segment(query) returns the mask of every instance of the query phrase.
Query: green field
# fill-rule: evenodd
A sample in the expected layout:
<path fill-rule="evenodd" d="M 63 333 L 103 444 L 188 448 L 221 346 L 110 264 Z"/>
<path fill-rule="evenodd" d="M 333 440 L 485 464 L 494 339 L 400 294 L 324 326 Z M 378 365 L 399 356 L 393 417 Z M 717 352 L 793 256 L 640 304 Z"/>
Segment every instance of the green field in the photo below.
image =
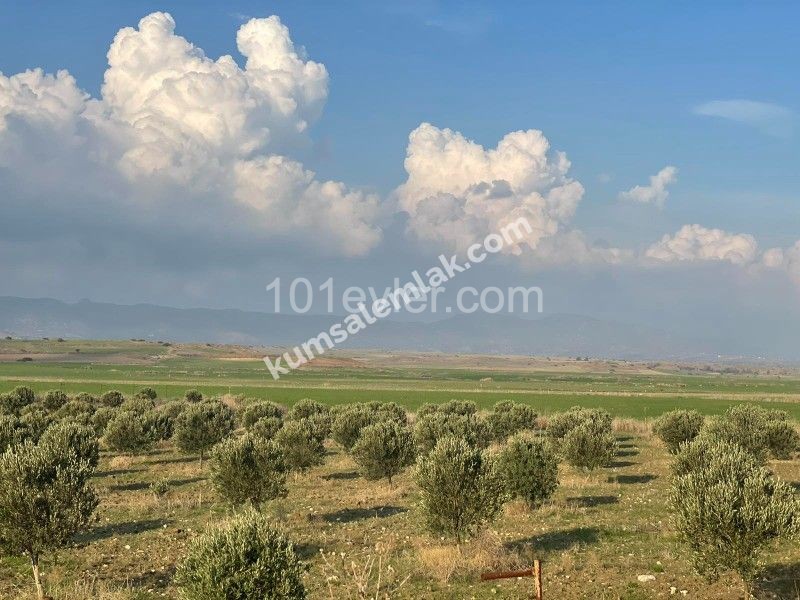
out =
<path fill-rule="evenodd" d="M 82 391 L 97 394 L 114 388 L 129 394 L 146 385 L 154 387 L 162 398 L 178 397 L 192 387 L 209 396 L 233 394 L 290 404 L 305 397 L 329 404 L 377 400 L 397 402 L 412 410 L 427 402 L 441 402 L 456 398 L 473 400 L 484 409 L 507 397 L 534 405 L 544 414 L 577 405 L 603 407 L 618 417 L 649 418 L 674 408 L 693 408 L 705 414 L 718 414 L 736 402 L 746 401 L 765 406 L 778 406 L 800 420 L 800 380 L 799 376 L 733 375 L 687 375 L 679 373 L 614 373 L 614 363 L 603 372 L 567 372 L 563 370 L 514 370 L 457 368 L 432 364 L 395 367 L 390 365 L 340 366 L 301 369 L 281 378 L 278 382 L 273 381 L 263 363 L 256 358 L 229 360 L 223 347 L 185 346 L 182 353 L 156 344 L 132 342 L 67 342 L 72 353 L 64 357 L 64 342 L 0 342 L 0 355 L 27 356 L 34 360 L 20 363 L 18 359 L 0 362 L 0 392 L 25 384 L 37 390 L 60 389 L 70 393 Z"/>

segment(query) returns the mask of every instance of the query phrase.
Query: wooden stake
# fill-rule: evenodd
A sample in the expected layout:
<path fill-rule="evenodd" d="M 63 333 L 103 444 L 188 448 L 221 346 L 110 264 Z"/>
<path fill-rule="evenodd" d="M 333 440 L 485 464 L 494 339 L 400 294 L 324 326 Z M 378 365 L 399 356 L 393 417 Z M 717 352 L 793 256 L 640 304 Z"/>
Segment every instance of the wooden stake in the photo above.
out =
<path fill-rule="evenodd" d="M 542 600 L 542 576 L 541 561 L 538 559 L 534 559 L 534 569 L 533 569 L 535 596 L 536 600 Z"/>

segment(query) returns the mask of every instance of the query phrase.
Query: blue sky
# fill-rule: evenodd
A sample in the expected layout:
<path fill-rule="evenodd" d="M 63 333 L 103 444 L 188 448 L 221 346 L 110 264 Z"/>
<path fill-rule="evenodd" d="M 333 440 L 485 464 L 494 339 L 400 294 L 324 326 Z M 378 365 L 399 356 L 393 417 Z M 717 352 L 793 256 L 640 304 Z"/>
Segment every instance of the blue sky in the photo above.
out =
<path fill-rule="evenodd" d="M 655 242 L 689 224 L 754 236 L 759 252 L 748 259 L 744 271 L 752 271 L 765 249 L 791 247 L 800 237 L 800 119 L 800 96 L 797 78 L 799 4 L 726 2 L 494 3 L 165 2 L 0 3 L 0 71 L 7 77 L 38 66 L 48 73 L 66 68 L 92 97 L 100 98 L 108 47 L 117 31 L 154 11 L 169 11 L 177 24 L 176 31 L 214 59 L 229 53 L 243 66 L 236 44 L 236 31 L 251 18 L 278 15 L 296 44 L 305 48 L 309 58 L 325 65 L 329 79 L 325 106 L 292 156 L 322 179 L 332 179 L 377 196 L 384 205 L 409 176 L 403 166 L 411 132 L 425 121 L 457 132 L 489 149 L 511 131 L 537 129 L 572 161 L 569 175 L 586 189 L 567 227 L 583 232 L 588 243 L 623 248 L 642 255 Z M 654 278 L 681 278 L 680 272 L 654 272 L 629 265 L 614 269 L 582 266 L 539 270 L 570 291 L 590 272 L 599 287 L 611 288 L 623 277 L 628 296 L 644 293 Z M 348 273 L 383 273 L 405 239 L 396 214 L 383 224 L 384 237 L 368 254 L 328 263 L 326 254 L 314 262 Z M 620 193 L 642 185 L 669 164 L 678 170 L 663 207 L 620 200 Z M 81 293 L 68 285 L 46 285 L 29 270 L 10 270 L 2 292 L 74 298 Z M 712 277 L 738 288 L 742 297 L 762 298 L 725 259 Z M 173 276 L 157 256 L 130 261 L 143 278 L 151 267 L 164 282 Z M 184 279 L 172 296 L 177 304 L 205 303 L 186 290 L 208 287 Z M 782 283 L 770 301 L 792 313 L 797 297 Z M 705 315 L 711 310 L 700 292 L 688 289 L 681 292 L 687 313 L 695 301 Z M 242 285 L 233 305 L 257 306 L 255 287 Z M 137 286 L 141 301 L 162 297 L 171 287 L 163 282 L 159 287 Z M 290 273 L 298 261 L 278 254 L 266 241 L 276 269 Z M 72 267 L 88 281 L 106 271 L 87 268 L 77 261 Z M 101 285 L 96 285 L 98 299 L 123 300 Z M 518 270 L 505 264 L 496 268 L 511 279 Z M 223 265 L 226 277 L 239 280 L 235 266 Z M 725 103 L 722 109 L 699 109 L 715 100 Z M 30 248 L 13 247 L 14 256 L 31 254 Z M 207 297 L 205 304 L 222 304 L 221 298 Z M 109 246 L 100 253 L 111 256 L 117 251 Z M 270 268 L 259 268 L 259 275 L 271 275 Z M 45 274 L 58 267 L 42 265 Z"/>

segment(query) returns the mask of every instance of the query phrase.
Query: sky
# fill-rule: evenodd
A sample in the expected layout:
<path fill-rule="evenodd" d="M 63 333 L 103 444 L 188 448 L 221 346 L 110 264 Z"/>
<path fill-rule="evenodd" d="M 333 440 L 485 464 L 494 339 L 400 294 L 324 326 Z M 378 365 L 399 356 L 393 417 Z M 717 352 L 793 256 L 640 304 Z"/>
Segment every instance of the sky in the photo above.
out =
<path fill-rule="evenodd" d="M 744 338 L 800 332 L 800 97 L 796 74 L 800 45 L 795 29 L 800 12 L 797 3 L 643 3 L 249 2 L 0 3 L 0 295 L 271 310 L 271 297 L 263 288 L 276 277 L 306 276 L 317 286 L 332 275 L 340 288 L 353 285 L 385 286 L 415 268 L 426 268 L 440 252 L 457 252 L 519 215 L 535 225 L 529 238 L 464 276 L 464 285 L 539 285 L 545 292 L 547 312 L 571 312 L 689 331 L 727 332 L 733 349 Z"/>

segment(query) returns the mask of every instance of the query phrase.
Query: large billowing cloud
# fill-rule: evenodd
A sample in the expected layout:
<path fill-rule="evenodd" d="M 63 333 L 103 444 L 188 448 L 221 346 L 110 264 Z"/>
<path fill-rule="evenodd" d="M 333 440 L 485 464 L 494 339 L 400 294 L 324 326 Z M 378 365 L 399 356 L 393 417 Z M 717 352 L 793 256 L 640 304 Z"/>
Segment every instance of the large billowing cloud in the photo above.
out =
<path fill-rule="evenodd" d="M 649 185 L 645 186 L 638 185 L 627 191 L 620 193 L 620 199 L 627 200 L 647 204 L 653 204 L 662 208 L 669 194 L 668 186 L 677 180 L 677 168 L 673 166 L 666 166 L 655 175 L 651 176 Z"/>
<path fill-rule="evenodd" d="M 155 13 L 142 18 L 138 27 L 119 30 L 108 52 L 109 65 L 99 99 L 90 98 L 65 70 L 51 76 L 37 69 L 9 77 L 0 75 L 0 167 L 7 167 L 14 180 L 10 188 L 23 190 L 24 202 L 52 205 L 55 189 L 62 203 L 73 203 L 88 214 L 99 207 L 134 226 L 142 211 L 169 221 L 219 223 L 239 227 L 238 234 L 257 241 L 275 234 L 290 235 L 345 255 L 362 255 L 379 242 L 378 198 L 336 182 L 319 180 L 288 154 L 304 145 L 308 127 L 319 115 L 327 97 L 328 75 L 324 66 L 305 58 L 303 50 L 294 46 L 287 29 L 277 17 L 251 20 L 238 30 L 237 45 L 247 61 L 242 69 L 230 55 L 213 60 L 174 31 L 175 23 L 167 13 Z"/>
<path fill-rule="evenodd" d="M 521 217 L 526 218 L 533 229 L 523 242 L 535 249 L 542 240 L 557 233 L 572 217 L 584 192 L 583 187 L 567 175 L 571 164 L 563 152 L 550 152 L 549 142 L 540 131 L 534 130 L 512 132 L 503 137 L 495 149 L 487 149 L 454 131 L 423 123 L 410 134 L 405 163 L 408 179 L 397 191 L 399 207 L 409 214 L 409 229 L 418 239 L 442 243 L 454 249 L 462 249 Z M 505 250 L 519 253 L 519 244 Z"/>
<path fill-rule="evenodd" d="M 719 229 L 709 229 L 696 224 L 683 226 L 675 235 L 665 235 L 662 240 L 648 248 L 646 252 L 647 258 L 663 262 L 712 261 L 726 261 L 736 265 L 746 265 L 752 263 L 757 257 L 758 246 L 753 236 L 746 234 L 732 234 Z"/>

